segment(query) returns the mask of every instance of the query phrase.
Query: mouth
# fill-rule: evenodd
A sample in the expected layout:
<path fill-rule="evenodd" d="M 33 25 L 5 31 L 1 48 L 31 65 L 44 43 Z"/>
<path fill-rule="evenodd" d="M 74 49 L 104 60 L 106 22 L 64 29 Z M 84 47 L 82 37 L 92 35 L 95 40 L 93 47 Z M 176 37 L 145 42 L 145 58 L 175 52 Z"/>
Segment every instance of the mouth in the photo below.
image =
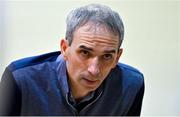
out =
<path fill-rule="evenodd" d="M 82 78 L 84 84 L 89 87 L 94 87 L 98 84 L 99 80 L 91 80 L 86 78 Z"/>

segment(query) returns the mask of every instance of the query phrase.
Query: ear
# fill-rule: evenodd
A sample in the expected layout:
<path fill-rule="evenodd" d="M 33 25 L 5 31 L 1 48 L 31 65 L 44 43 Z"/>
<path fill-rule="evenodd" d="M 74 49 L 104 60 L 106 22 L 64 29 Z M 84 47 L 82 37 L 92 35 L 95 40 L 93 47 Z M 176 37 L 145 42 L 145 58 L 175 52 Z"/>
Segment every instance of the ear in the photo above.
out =
<path fill-rule="evenodd" d="M 123 50 L 124 49 L 120 48 L 117 54 L 117 56 L 113 67 L 115 67 L 119 61 L 119 59 L 121 56 L 123 52 Z"/>
<path fill-rule="evenodd" d="M 66 61 L 67 59 L 67 54 L 68 50 L 67 52 L 69 46 L 68 43 L 68 41 L 64 39 L 61 39 L 60 44 L 61 53 Z"/>

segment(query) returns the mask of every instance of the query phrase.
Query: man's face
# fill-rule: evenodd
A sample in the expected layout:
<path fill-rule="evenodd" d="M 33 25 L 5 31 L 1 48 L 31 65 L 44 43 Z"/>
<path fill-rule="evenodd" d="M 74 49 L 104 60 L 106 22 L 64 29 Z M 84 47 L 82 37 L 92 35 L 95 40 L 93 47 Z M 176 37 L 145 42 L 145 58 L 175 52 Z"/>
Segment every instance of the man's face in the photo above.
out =
<path fill-rule="evenodd" d="M 114 68 L 117 63 L 122 52 L 122 49 L 118 49 L 119 40 L 119 36 L 117 35 L 113 35 L 113 33 L 109 32 L 107 28 L 103 25 L 99 25 L 97 26 L 92 24 L 92 23 L 88 23 L 77 29 L 74 33 L 74 38 L 70 47 L 64 40 L 61 42 L 61 50 L 65 52 L 63 52 L 64 57 L 67 62 L 67 70 L 71 87 L 72 88 L 77 91 L 91 92 L 97 89 L 107 76 L 111 70 L 113 68 Z"/>

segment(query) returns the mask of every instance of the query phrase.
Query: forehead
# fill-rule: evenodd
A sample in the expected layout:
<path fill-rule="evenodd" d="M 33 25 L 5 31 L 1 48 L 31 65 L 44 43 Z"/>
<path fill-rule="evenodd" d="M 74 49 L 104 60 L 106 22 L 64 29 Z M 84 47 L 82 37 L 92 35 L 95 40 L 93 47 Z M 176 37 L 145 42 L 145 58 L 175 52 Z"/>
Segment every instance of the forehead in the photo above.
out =
<path fill-rule="evenodd" d="M 97 23 L 97 24 L 90 22 L 88 22 L 88 23 L 80 27 L 74 32 L 74 36 L 73 43 L 77 45 L 84 44 L 89 46 L 98 47 L 109 47 L 118 48 L 119 40 L 119 36 L 116 34 L 115 34 L 107 28 L 108 27 L 102 24 Z"/>

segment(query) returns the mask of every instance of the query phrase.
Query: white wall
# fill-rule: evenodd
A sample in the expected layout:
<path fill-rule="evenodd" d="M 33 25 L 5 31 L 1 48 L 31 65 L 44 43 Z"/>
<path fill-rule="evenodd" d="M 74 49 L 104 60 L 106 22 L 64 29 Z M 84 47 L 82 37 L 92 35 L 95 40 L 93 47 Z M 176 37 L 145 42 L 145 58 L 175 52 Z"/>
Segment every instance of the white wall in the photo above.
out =
<path fill-rule="evenodd" d="M 5 37 L 5 13 L 4 9 L 5 11 L 5 6 L 3 1 L 1 1 L 0 4 L 0 66 L 3 66 L 4 64 L 4 60 L 3 62 L 4 58 L 4 46 L 3 48 Z M 2 73 L 4 67 L 0 67 L 0 77 Z"/>
<path fill-rule="evenodd" d="M 41 54 L 52 51 L 59 50 L 59 40 L 65 36 L 65 19 L 68 12 L 77 7 L 89 3 L 93 3 L 95 2 L 104 4 L 109 6 L 120 13 L 125 24 L 125 39 L 123 45 L 124 51 L 123 56 L 120 61 L 130 64 L 140 69 L 144 73 L 146 86 L 145 94 L 142 111 L 143 116 L 163 115 L 164 116 L 180 116 L 180 65 L 180 41 L 179 37 L 180 25 L 180 1 L 166 0 L 153 1 L 147 0 L 140 0 L 136 1 L 130 0 L 123 0 L 119 1 L 114 0 L 98 1 L 81 1 L 83 0 L 75 1 L 52 1 L 48 0 L 44 1 L 40 0 L 37 1 L 33 0 L 28 1 L 0 1 L 0 25 L 0 47 L 1 51 L 0 56 L 0 75 L 2 74 L 2 70 L 12 61 L 24 57 Z"/>

